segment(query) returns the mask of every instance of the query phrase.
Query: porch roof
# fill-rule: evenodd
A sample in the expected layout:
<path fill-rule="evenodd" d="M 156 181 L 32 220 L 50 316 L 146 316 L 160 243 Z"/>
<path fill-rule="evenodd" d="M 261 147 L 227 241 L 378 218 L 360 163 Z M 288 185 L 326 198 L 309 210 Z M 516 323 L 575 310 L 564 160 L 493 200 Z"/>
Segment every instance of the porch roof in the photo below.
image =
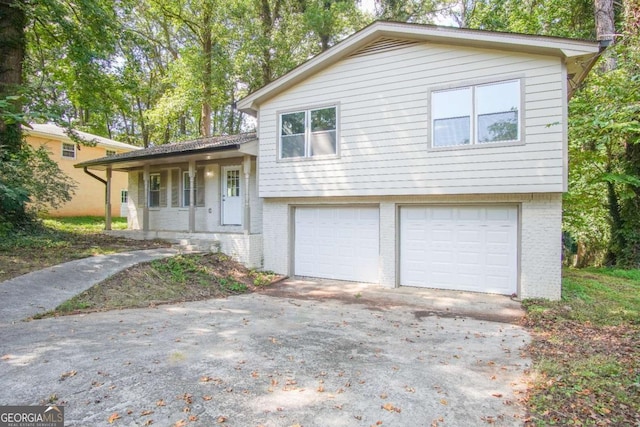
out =
<path fill-rule="evenodd" d="M 84 168 L 96 170 L 105 170 L 109 166 L 114 170 L 127 170 L 149 164 L 156 164 L 187 161 L 194 159 L 198 160 L 218 158 L 225 158 L 248 154 L 257 156 L 257 139 L 256 132 L 233 135 L 209 137 L 188 141 L 159 145 L 143 149 L 90 160 L 75 164 L 75 168 Z"/>

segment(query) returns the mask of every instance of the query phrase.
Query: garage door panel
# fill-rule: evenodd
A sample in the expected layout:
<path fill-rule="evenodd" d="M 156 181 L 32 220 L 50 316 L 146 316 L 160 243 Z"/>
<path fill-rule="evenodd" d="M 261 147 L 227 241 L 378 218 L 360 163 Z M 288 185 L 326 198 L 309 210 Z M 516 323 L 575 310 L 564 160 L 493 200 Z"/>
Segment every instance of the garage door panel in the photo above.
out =
<path fill-rule="evenodd" d="M 401 208 L 400 223 L 400 284 L 406 286 L 415 286 L 509 294 L 517 291 L 517 208 L 501 206 L 412 206 Z"/>
<path fill-rule="evenodd" d="M 379 209 L 375 207 L 299 207 L 295 213 L 294 273 L 298 275 L 345 280 L 368 282 L 378 282 L 379 236 Z"/>

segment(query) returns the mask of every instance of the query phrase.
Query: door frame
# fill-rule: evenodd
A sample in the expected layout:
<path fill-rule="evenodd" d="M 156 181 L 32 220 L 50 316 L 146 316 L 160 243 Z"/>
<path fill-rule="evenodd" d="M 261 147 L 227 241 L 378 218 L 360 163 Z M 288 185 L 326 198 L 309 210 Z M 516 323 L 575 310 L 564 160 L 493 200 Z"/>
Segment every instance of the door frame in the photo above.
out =
<path fill-rule="evenodd" d="M 231 165 L 227 166 L 222 166 L 221 180 L 221 194 L 220 203 L 221 221 L 221 225 L 242 225 L 244 208 L 242 199 L 243 195 L 243 187 L 242 169 L 242 165 Z M 240 212 L 238 216 L 238 222 L 227 222 L 225 215 L 225 206 L 227 190 L 227 172 L 231 170 L 238 170 L 238 197 L 240 201 Z"/>

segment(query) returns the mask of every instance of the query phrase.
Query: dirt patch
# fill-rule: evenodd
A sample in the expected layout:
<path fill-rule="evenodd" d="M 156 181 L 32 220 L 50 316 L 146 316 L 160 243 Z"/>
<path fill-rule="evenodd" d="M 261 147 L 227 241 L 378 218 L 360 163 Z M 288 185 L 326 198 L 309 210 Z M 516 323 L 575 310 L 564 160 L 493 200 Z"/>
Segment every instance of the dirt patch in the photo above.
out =
<path fill-rule="evenodd" d="M 464 303 L 452 305 L 451 307 L 431 307 L 428 301 L 421 299 L 419 305 L 412 295 L 392 292 L 380 292 L 370 288 L 360 290 L 348 288 L 347 282 L 344 282 L 344 291 L 337 291 L 325 288 L 321 285 L 299 285 L 288 283 L 291 281 L 284 281 L 259 291 L 270 296 L 302 300 L 334 300 L 346 304 L 364 306 L 367 310 L 378 311 L 385 311 L 400 307 L 407 312 L 412 312 L 417 321 L 427 317 L 450 318 L 462 318 L 467 317 L 482 321 L 488 321 L 513 324 L 518 324 L 522 316 L 520 312 L 516 312 L 497 310 L 486 310 Z"/>
<path fill-rule="evenodd" d="M 156 305 L 217 298 L 254 291 L 281 279 L 281 276 L 268 272 L 262 272 L 248 269 L 225 254 L 219 253 L 181 255 L 143 263 L 127 269 L 94 286 L 61 305 L 55 311 L 47 313 L 44 317 L 115 309 L 147 307 Z"/>

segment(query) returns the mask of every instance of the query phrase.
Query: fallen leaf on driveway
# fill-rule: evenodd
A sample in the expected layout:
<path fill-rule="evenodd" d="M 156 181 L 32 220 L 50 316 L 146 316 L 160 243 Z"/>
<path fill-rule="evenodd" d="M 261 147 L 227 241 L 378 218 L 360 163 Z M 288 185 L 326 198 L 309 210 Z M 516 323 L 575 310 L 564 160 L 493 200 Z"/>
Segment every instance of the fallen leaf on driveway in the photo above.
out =
<path fill-rule="evenodd" d="M 217 419 L 217 423 L 223 423 L 227 421 L 227 418 L 223 416 L 219 416 Z"/>
<path fill-rule="evenodd" d="M 119 414 L 118 413 L 114 413 L 109 416 L 108 421 L 111 424 L 116 420 L 121 418 Z"/>
<path fill-rule="evenodd" d="M 198 420 L 198 417 L 194 415 L 190 415 L 188 418 L 190 422 L 194 422 Z"/>
<path fill-rule="evenodd" d="M 391 403 L 386 403 L 380 407 L 390 412 L 395 412 L 400 413 L 401 411 L 401 409 L 397 407 L 396 407 Z"/>
<path fill-rule="evenodd" d="M 500 393 L 493 393 L 492 396 L 497 398 L 501 398 L 503 395 Z"/>
<path fill-rule="evenodd" d="M 155 411 L 147 410 L 145 410 L 141 412 L 141 416 L 146 416 L 151 414 Z"/>
<path fill-rule="evenodd" d="M 208 401 L 212 400 L 212 396 L 210 395 L 205 395 L 204 397 L 203 395 L 203 400 Z"/>
<path fill-rule="evenodd" d="M 77 371 L 73 370 L 62 374 L 60 378 L 60 381 L 62 381 L 69 377 L 75 376 L 77 373 Z"/>
<path fill-rule="evenodd" d="M 186 420 L 182 419 L 175 423 L 173 427 L 182 427 L 186 426 L 187 423 Z"/>
<path fill-rule="evenodd" d="M 448 403 L 446 399 L 441 399 L 440 402 L 442 405 L 448 405 Z"/>
<path fill-rule="evenodd" d="M 166 406 L 166 404 L 163 399 L 161 399 L 156 402 L 156 405 L 160 407 L 161 406 Z"/>

